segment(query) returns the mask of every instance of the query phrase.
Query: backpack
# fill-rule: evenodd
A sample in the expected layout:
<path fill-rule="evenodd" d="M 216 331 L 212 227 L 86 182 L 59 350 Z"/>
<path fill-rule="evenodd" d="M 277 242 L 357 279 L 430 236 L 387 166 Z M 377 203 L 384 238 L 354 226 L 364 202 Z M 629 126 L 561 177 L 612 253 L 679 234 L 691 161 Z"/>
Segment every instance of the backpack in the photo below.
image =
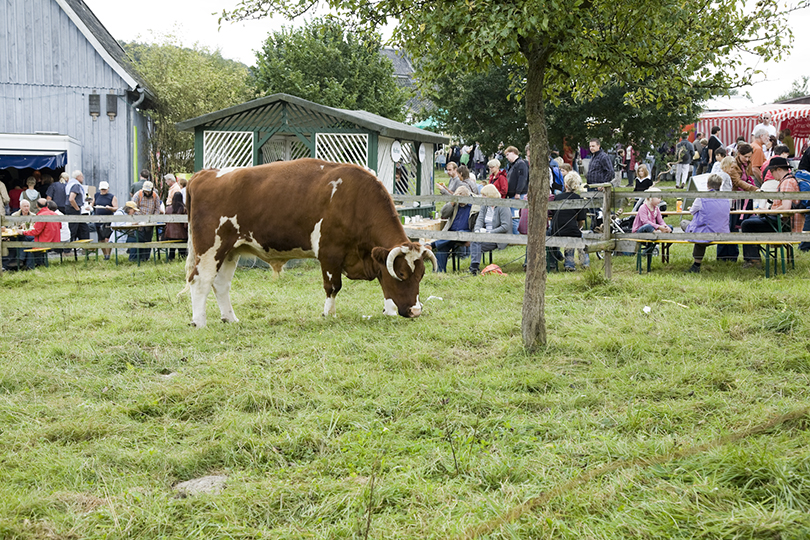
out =
<path fill-rule="evenodd" d="M 561 191 L 565 191 L 564 183 L 564 179 L 562 173 L 558 167 L 550 166 L 551 176 L 551 187 L 552 191 L 556 190 Z"/>
<path fill-rule="evenodd" d="M 799 192 L 810 192 L 810 172 L 803 170 L 797 170 L 794 174 L 796 180 L 799 188 Z M 806 209 L 810 208 L 810 199 L 805 199 L 803 200 L 799 200 L 798 208 L 802 209 Z"/>

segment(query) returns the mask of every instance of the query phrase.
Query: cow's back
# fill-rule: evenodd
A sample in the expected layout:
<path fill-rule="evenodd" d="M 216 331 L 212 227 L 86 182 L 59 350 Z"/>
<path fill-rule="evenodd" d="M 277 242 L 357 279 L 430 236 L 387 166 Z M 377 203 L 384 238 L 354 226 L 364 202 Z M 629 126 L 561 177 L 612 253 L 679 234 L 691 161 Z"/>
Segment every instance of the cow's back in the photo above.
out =
<path fill-rule="evenodd" d="M 217 246 L 217 252 L 243 246 L 260 255 L 289 253 L 283 258 L 316 257 L 317 243 L 325 238 L 340 236 L 341 241 L 360 242 L 377 234 L 381 223 L 399 225 L 390 195 L 371 173 L 353 165 L 332 163 L 313 159 L 302 159 L 222 172 L 215 170 L 199 171 L 188 184 L 188 197 L 190 233 L 195 252 L 200 255 Z"/>

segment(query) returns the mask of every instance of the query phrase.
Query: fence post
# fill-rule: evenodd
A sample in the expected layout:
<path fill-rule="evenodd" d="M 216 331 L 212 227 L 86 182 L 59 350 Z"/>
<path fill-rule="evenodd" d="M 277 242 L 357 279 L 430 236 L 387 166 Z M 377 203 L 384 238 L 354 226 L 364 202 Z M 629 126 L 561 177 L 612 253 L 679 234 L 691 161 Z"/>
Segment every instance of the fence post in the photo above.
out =
<path fill-rule="evenodd" d="M 610 240 L 612 235 L 611 210 L 613 195 L 612 188 L 613 186 L 608 184 L 603 189 L 603 238 L 606 242 Z M 605 250 L 604 255 L 604 273 L 606 279 L 612 279 L 612 250 Z"/>

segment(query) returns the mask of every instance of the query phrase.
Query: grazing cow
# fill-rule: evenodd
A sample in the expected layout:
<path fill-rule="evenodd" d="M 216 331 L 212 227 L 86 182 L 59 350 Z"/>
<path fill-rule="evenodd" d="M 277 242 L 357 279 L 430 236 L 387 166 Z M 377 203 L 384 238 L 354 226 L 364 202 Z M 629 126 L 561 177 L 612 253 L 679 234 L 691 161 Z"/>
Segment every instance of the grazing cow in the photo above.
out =
<path fill-rule="evenodd" d="M 379 280 L 383 290 L 385 315 L 420 316 L 419 285 L 425 271 L 425 259 L 431 260 L 435 270 L 436 260 L 431 251 L 407 238 L 389 194 L 375 176 L 357 165 L 332 163 L 314 159 L 303 159 L 234 170 L 203 169 L 193 176 L 186 189 L 189 225 L 189 251 L 186 268 L 188 287 L 191 291 L 193 316 L 192 324 L 200 328 L 206 325 L 206 299 L 213 286 L 223 322 L 237 322 L 228 293 L 240 253 L 254 255 L 269 263 L 277 274 L 287 260 L 305 258 L 318 258 L 321 266 L 326 297 L 323 315 L 335 315 L 335 297 L 342 287 L 341 274 L 351 279 Z"/>

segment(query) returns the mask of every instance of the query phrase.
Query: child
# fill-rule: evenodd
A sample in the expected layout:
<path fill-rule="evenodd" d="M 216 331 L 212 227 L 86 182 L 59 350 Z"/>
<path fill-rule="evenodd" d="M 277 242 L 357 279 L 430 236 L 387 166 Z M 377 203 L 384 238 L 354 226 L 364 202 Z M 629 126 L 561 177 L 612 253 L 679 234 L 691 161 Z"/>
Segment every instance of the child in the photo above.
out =
<path fill-rule="evenodd" d="M 658 232 L 669 233 L 673 230 L 669 226 L 665 224 L 658 206 L 661 202 L 661 198 L 657 196 L 649 196 L 639 209 L 633 223 L 632 232 L 647 233 Z M 644 192 L 660 192 L 659 188 L 649 188 Z"/>

